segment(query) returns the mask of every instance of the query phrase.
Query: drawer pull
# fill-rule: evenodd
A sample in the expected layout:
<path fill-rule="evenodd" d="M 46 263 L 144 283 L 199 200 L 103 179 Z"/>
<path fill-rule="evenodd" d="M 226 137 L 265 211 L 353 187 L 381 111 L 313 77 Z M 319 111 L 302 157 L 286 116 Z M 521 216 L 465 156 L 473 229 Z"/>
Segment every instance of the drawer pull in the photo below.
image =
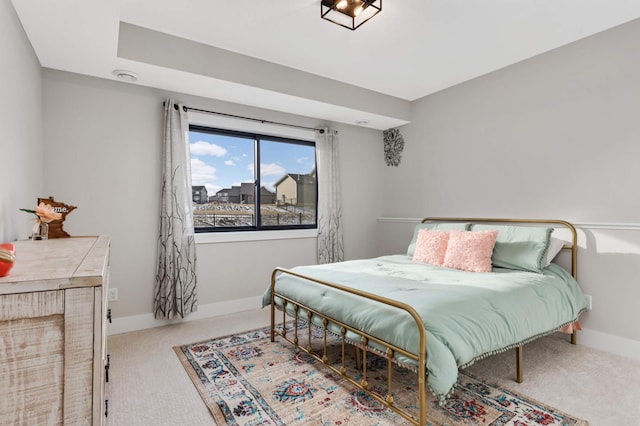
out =
<path fill-rule="evenodd" d="M 107 319 L 109 323 L 112 323 L 111 308 L 108 308 L 107 313 Z"/>
<path fill-rule="evenodd" d="M 110 356 L 111 355 L 107 354 L 107 362 L 105 365 L 105 382 L 109 383 L 109 376 L 110 360 Z"/>

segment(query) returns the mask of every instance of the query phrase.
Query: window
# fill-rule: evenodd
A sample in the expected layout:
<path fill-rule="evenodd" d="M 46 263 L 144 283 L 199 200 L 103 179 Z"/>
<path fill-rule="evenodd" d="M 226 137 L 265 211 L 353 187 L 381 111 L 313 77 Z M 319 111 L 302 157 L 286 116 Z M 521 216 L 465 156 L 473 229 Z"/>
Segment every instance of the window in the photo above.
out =
<path fill-rule="evenodd" d="M 189 136 L 192 174 L 194 226 L 196 233 L 207 232 L 257 230 L 303 229 L 316 228 L 317 206 L 317 188 L 315 146 L 314 142 L 259 134 L 191 125 Z M 196 190 L 201 193 L 196 197 Z"/>

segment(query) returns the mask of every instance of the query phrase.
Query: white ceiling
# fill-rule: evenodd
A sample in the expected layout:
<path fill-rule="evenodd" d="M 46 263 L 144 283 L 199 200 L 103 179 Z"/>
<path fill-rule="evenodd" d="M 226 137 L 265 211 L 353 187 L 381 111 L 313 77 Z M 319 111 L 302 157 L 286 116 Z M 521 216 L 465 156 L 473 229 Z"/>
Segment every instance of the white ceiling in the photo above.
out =
<path fill-rule="evenodd" d="M 372 108 L 342 104 L 338 107 L 312 93 L 276 93 L 272 88 L 223 79 L 135 60 L 118 57 L 119 25 L 121 21 L 341 82 L 369 91 L 382 102 L 391 97 L 408 102 L 604 30 L 640 17 L 640 0 L 383 0 L 383 11 L 354 32 L 320 19 L 320 0 L 102 0 L 11 0 L 42 66 L 113 80 L 112 70 L 119 68 L 131 69 L 141 75 L 137 84 L 350 123 L 367 118 L 370 127 L 381 129 L 408 122 L 407 114 L 388 114 Z"/>

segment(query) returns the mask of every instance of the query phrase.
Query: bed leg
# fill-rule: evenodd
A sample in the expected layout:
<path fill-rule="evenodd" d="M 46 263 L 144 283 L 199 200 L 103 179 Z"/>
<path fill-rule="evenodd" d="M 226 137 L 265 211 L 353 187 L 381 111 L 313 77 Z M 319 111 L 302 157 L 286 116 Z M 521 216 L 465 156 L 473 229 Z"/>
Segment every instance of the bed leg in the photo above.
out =
<path fill-rule="evenodd" d="M 516 382 L 518 383 L 522 383 L 523 381 L 523 369 L 522 365 L 523 357 L 523 346 L 521 345 L 516 347 Z"/>
<path fill-rule="evenodd" d="M 576 345 L 576 341 L 577 335 L 576 331 L 573 331 L 571 335 L 571 344 Z"/>
<path fill-rule="evenodd" d="M 353 346 L 354 348 L 354 353 L 356 365 L 356 369 L 359 371 L 361 371 L 362 367 L 361 354 L 360 348 L 356 347 L 358 346 Z"/>
<path fill-rule="evenodd" d="M 272 301 L 270 306 L 271 310 L 270 321 L 271 327 L 270 336 L 270 340 L 271 342 L 275 342 L 275 303 L 272 297 Z"/>

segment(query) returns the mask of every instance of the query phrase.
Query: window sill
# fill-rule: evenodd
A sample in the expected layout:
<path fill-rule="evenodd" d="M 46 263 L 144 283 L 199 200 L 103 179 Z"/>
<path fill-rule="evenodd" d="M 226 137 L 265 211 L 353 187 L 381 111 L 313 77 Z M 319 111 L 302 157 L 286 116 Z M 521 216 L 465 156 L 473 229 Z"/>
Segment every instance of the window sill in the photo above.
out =
<path fill-rule="evenodd" d="M 263 231 L 224 232 L 210 233 L 195 233 L 195 240 L 196 244 L 207 244 L 215 243 L 238 242 L 273 240 L 290 239 L 313 238 L 317 238 L 317 229 L 299 229 L 301 230 Z"/>

